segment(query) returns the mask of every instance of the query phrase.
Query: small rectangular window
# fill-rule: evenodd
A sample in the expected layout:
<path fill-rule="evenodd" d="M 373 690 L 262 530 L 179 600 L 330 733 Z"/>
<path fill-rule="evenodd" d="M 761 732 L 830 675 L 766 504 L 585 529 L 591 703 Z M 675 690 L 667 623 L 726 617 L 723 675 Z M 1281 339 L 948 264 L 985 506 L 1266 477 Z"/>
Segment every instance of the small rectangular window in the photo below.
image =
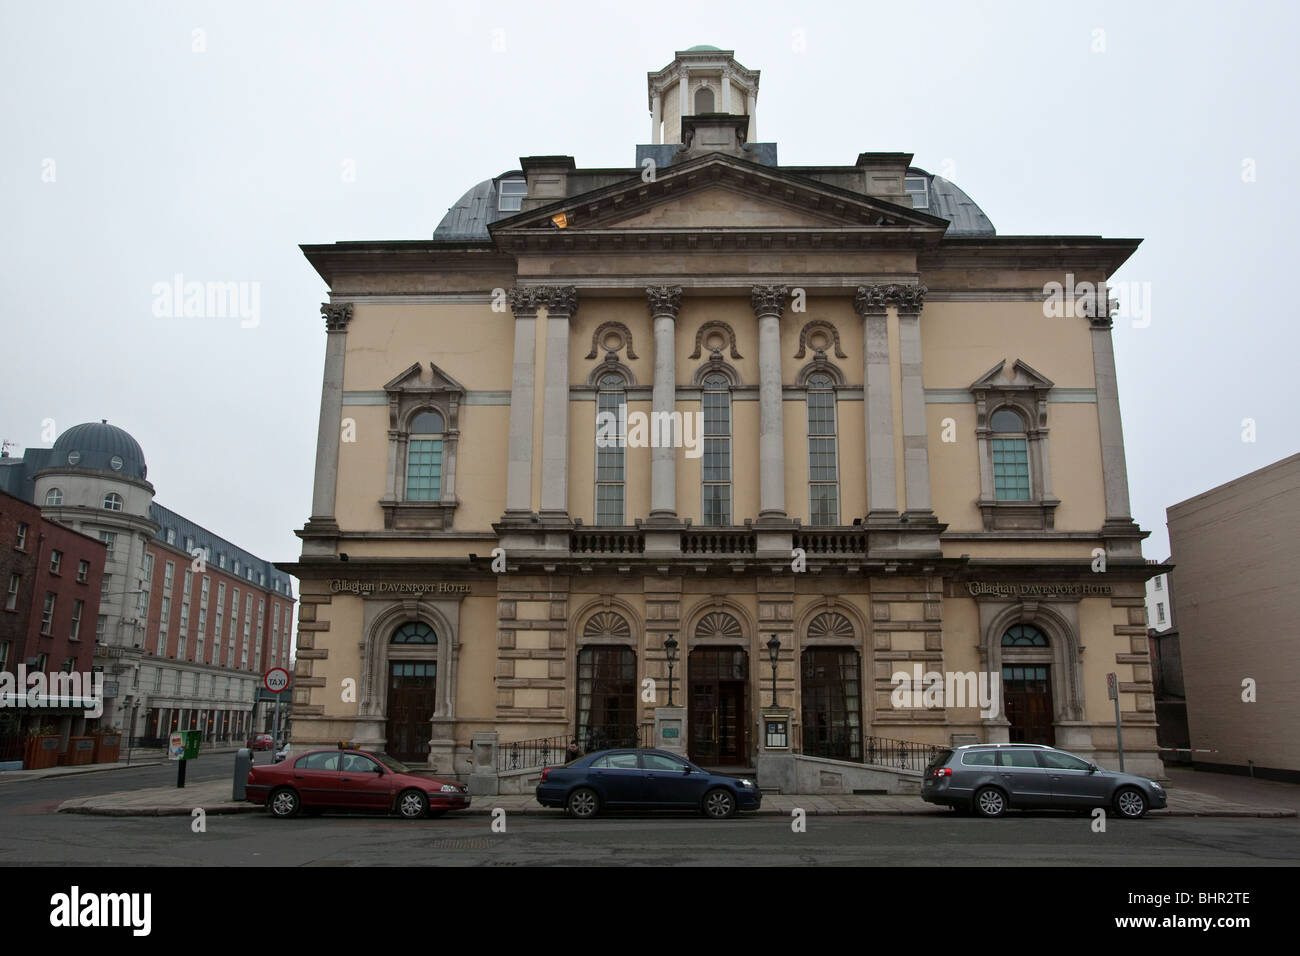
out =
<path fill-rule="evenodd" d="M 1165 605 L 1162 603 L 1157 603 L 1157 615 L 1158 623 L 1164 623 L 1166 618 L 1165 611 Z"/>
<path fill-rule="evenodd" d="M 11 573 L 6 600 L 5 609 L 11 611 L 16 609 L 21 580 L 21 576 L 16 573 Z"/>
<path fill-rule="evenodd" d="M 56 595 L 52 592 L 47 592 L 44 601 L 40 631 L 40 635 L 49 636 L 52 632 L 52 622 L 54 614 Z"/>
<path fill-rule="evenodd" d="M 17 527 L 17 531 L 15 548 L 21 551 L 25 549 L 28 527 L 27 523 L 19 523 Z"/>
<path fill-rule="evenodd" d="M 913 208 L 923 210 L 929 209 L 928 181 L 925 177 L 915 176 L 907 176 L 905 180 L 905 189 L 912 201 Z"/>
<path fill-rule="evenodd" d="M 50 562 L 50 574 L 57 575 L 60 573 L 62 558 L 62 552 L 58 550 L 52 550 Z"/>
<path fill-rule="evenodd" d="M 499 211 L 517 211 L 521 209 L 522 200 L 526 197 L 527 191 L 526 181 L 522 179 L 512 179 L 499 182 Z"/>
<path fill-rule="evenodd" d="M 88 574 L 90 565 L 88 561 L 84 560 L 80 560 L 78 565 L 77 580 L 80 583 L 87 583 L 88 579 Z"/>

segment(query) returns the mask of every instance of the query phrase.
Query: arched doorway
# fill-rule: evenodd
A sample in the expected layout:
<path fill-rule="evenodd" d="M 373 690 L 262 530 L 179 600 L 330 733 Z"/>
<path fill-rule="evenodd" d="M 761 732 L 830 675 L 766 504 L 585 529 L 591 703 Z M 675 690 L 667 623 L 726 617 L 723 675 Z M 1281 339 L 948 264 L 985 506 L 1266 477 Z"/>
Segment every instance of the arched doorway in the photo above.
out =
<path fill-rule="evenodd" d="M 801 684 L 802 752 L 808 755 L 848 761 L 862 761 L 861 683 L 859 653 L 852 647 L 820 646 L 804 649 L 801 659 Z"/>
<path fill-rule="evenodd" d="M 692 648 L 688 660 L 689 756 L 701 766 L 746 765 L 749 759 L 749 740 L 748 655 L 745 649 L 733 646 Z"/>
<path fill-rule="evenodd" d="M 1052 651 L 1046 635 L 1032 624 L 1016 624 L 1006 629 L 1001 640 L 1003 698 L 1010 742 L 1054 745 L 1054 716 L 1051 677 Z"/>
<path fill-rule="evenodd" d="M 637 746 L 636 654 L 630 646 L 586 645 L 579 652 L 577 665 L 577 722 L 576 735 L 579 745 L 585 753 L 607 748 Z"/>
<path fill-rule="evenodd" d="M 422 621 L 411 621 L 399 626 L 390 638 L 388 652 L 387 722 L 386 751 L 400 761 L 417 764 L 427 763 L 430 750 L 431 722 L 436 706 L 437 649 L 438 639 L 433 629 Z"/>

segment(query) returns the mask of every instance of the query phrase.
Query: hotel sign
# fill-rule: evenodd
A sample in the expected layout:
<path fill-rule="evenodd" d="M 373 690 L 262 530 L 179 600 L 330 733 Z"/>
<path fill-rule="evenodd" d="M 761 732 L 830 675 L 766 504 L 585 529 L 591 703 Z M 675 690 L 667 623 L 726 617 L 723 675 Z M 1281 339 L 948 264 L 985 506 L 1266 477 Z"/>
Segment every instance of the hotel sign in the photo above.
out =
<path fill-rule="evenodd" d="M 330 583 L 330 593 L 349 593 L 364 596 L 375 594 L 412 595 L 467 594 L 471 593 L 471 585 L 467 583 L 433 582 L 363 581 L 358 580 L 334 579 Z"/>
<path fill-rule="evenodd" d="M 1039 596 L 1045 597 L 1068 596 L 1110 595 L 1113 587 L 1103 584 L 1054 583 L 996 583 L 973 581 L 967 583 L 967 589 L 972 596 L 989 595 L 1008 597 Z"/>

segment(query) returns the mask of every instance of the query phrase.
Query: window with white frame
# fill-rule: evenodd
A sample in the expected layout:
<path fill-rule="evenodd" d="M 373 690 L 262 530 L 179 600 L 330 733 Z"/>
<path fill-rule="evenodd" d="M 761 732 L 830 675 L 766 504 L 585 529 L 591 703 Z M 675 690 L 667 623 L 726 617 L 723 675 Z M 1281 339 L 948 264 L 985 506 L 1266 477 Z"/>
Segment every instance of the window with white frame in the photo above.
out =
<path fill-rule="evenodd" d="M 597 397 L 596 502 L 596 525 L 620 525 L 624 524 L 625 484 L 625 425 L 626 383 L 622 376 L 615 374 L 605 374 L 599 379 Z"/>
<path fill-rule="evenodd" d="M 527 187 L 526 180 L 521 178 L 500 180 L 499 185 L 499 198 L 498 211 L 515 212 L 520 211 L 522 202 L 527 194 Z"/>
<path fill-rule="evenodd" d="M 17 528 L 15 548 L 20 551 L 25 551 L 26 541 L 29 526 L 25 523 L 19 522 Z"/>
<path fill-rule="evenodd" d="M 84 605 L 84 601 L 80 599 L 74 599 L 71 621 L 69 639 L 72 640 L 79 640 L 80 626 Z"/>
<path fill-rule="evenodd" d="M 21 583 L 21 576 L 16 573 L 11 573 L 6 598 L 5 609 L 8 611 L 16 610 Z"/>
<path fill-rule="evenodd" d="M 95 636 L 97 642 L 102 641 L 105 634 L 107 622 L 107 615 L 101 614 L 97 616 Z"/>
<path fill-rule="evenodd" d="M 52 592 L 47 592 L 44 600 L 40 630 L 40 634 L 44 636 L 49 636 L 52 632 L 52 623 L 55 609 L 56 595 Z"/>
<path fill-rule="evenodd" d="M 905 176 L 905 190 L 912 201 L 913 209 L 926 210 L 930 208 L 930 202 L 927 178 L 923 176 Z"/>
<path fill-rule="evenodd" d="M 56 549 L 52 549 L 50 559 L 49 573 L 53 575 L 59 575 L 63 556 L 62 552 Z"/>
<path fill-rule="evenodd" d="M 119 512 L 123 510 L 124 503 L 122 497 L 115 493 L 111 492 L 106 494 L 103 499 L 103 509 L 108 510 Z"/>
<path fill-rule="evenodd" d="M 732 524 L 732 426 L 730 380 L 722 373 L 712 373 L 705 376 L 702 383 L 703 436 L 704 440 L 702 473 L 703 487 L 703 524 L 707 526 L 728 526 Z"/>
<path fill-rule="evenodd" d="M 48 507 L 56 507 L 61 505 L 63 500 L 63 494 L 60 488 L 55 487 L 48 490 L 45 499 L 45 505 Z"/>
<path fill-rule="evenodd" d="M 77 581 L 80 583 L 87 583 L 90 566 L 90 562 L 86 560 L 79 560 L 77 575 Z"/>
<path fill-rule="evenodd" d="M 169 561 L 165 563 L 164 580 L 164 588 L 169 590 L 173 587 L 174 581 L 174 573 L 175 567 L 174 562 Z"/>
<path fill-rule="evenodd" d="M 102 531 L 98 534 L 100 539 L 106 546 L 106 560 L 111 561 L 114 557 L 114 553 L 116 538 L 116 533 L 112 532 Z"/>
<path fill-rule="evenodd" d="M 806 383 L 807 397 L 810 508 L 810 523 L 815 526 L 834 526 L 839 524 L 839 500 L 836 403 L 832 379 L 829 375 L 818 372 L 809 376 Z"/>

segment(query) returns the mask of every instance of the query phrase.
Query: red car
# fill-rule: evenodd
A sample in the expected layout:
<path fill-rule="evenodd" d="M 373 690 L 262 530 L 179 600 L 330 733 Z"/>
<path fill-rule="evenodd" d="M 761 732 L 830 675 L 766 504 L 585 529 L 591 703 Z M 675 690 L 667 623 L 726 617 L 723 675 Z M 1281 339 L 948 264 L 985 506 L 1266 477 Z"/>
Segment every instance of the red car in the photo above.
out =
<path fill-rule="evenodd" d="M 310 751 L 293 756 L 281 763 L 251 768 L 246 782 L 246 799 L 255 804 L 267 806 L 274 817 L 289 818 L 301 812 L 314 813 L 325 809 L 394 813 L 406 819 L 417 819 L 424 816 L 440 816 L 448 810 L 467 808 L 470 804 L 469 788 L 463 784 L 415 774 L 408 767 L 386 754 L 345 748 Z"/>
<path fill-rule="evenodd" d="M 259 734 L 248 739 L 246 744 L 247 748 L 256 751 L 265 750 L 269 750 L 273 748 L 273 739 L 271 734 Z"/>

